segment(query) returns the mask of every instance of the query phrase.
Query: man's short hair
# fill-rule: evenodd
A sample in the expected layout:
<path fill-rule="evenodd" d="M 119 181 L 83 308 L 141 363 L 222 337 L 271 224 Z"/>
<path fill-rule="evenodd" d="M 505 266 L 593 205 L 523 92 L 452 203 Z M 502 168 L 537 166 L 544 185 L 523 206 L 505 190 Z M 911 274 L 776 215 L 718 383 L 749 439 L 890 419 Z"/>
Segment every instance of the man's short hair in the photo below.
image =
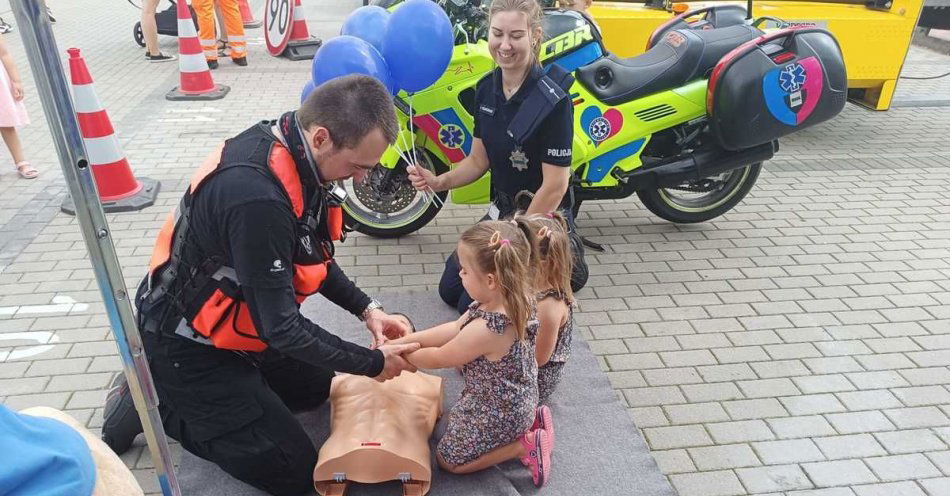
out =
<path fill-rule="evenodd" d="M 382 83 L 372 77 L 364 75 L 349 75 L 330 80 L 316 87 L 302 104 L 297 114 L 299 124 L 303 129 L 308 130 L 315 125 L 327 128 L 334 145 L 341 148 L 352 149 L 367 135 L 374 129 L 379 129 L 388 143 L 394 144 L 397 136 L 398 128 L 392 96 Z"/>

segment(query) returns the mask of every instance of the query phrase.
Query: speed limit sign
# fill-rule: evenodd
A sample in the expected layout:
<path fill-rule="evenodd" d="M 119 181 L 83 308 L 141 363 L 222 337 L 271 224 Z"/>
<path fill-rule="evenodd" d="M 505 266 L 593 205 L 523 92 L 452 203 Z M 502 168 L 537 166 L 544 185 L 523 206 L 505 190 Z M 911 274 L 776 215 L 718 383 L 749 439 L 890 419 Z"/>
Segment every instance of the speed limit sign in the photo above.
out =
<path fill-rule="evenodd" d="M 291 0 L 266 0 L 264 17 L 265 39 L 267 47 L 270 54 L 274 56 L 279 56 L 286 48 L 291 36 L 293 18 L 294 2 Z"/>

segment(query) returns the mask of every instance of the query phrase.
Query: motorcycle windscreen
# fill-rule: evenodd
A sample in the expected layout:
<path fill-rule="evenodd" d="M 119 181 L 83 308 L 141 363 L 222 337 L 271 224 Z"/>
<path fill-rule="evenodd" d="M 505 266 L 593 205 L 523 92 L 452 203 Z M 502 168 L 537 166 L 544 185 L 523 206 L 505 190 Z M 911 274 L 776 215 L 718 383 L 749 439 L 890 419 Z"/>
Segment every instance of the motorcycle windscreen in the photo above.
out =
<path fill-rule="evenodd" d="M 847 95 L 847 75 L 839 45 L 830 33 L 822 29 L 783 29 L 746 43 L 724 57 L 717 65 L 710 80 L 707 97 L 707 109 L 710 114 L 710 126 L 721 146 L 728 150 L 738 150 L 762 144 L 830 119 L 840 113 L 845 104 Z"/>

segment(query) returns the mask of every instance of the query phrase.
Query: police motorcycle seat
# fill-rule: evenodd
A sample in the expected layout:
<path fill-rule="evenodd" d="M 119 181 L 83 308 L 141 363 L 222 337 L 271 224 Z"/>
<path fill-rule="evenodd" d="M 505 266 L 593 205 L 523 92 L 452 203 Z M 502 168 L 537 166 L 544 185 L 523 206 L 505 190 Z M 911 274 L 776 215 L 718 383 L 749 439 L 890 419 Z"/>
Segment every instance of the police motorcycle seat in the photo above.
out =
<path fill-rule="evenodd" d="M 715 66 L 722 57 L 735 48 L 763 34 L 760 30 L 745 24 L 707 30 L 674 30 L 665 34 L 663 40 L 641 55 L 624 59 L 609 54 L 576 70 L 577 80 L 600 101 L 611 106 L 619 105 L 651 94 L 681 86 L 693 80 L 705 77 Z"/>

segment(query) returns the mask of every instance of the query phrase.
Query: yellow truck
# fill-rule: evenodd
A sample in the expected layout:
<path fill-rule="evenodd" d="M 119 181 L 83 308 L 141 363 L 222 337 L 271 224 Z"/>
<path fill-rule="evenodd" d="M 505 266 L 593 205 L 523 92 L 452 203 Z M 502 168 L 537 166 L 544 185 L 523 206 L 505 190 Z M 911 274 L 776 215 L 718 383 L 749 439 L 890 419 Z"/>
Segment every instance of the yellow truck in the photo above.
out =
<path fill-rule="evenodd" d="M 872 0 L 804 1 L 764 0 L 754 2 L 752 9 L 753 17 L 771 16 L 795 25 L 817 26 L 831 31 L 840 43 L 847 69 L 850 100 L 875 110 L 888 110 L 923 4 L 925 0 Z M 652 32 L 680 12 L 718 5 L 736 5 L 747 6 L 747 2 L 711 1 L 691 1 L 674 4 L 665 0 L 651 0 L 646 3 L 614 2 L 596 0 L 589 13 L 600 26 L 606 47 L 620 57 L 630 57 L 644 52 Z"/>

